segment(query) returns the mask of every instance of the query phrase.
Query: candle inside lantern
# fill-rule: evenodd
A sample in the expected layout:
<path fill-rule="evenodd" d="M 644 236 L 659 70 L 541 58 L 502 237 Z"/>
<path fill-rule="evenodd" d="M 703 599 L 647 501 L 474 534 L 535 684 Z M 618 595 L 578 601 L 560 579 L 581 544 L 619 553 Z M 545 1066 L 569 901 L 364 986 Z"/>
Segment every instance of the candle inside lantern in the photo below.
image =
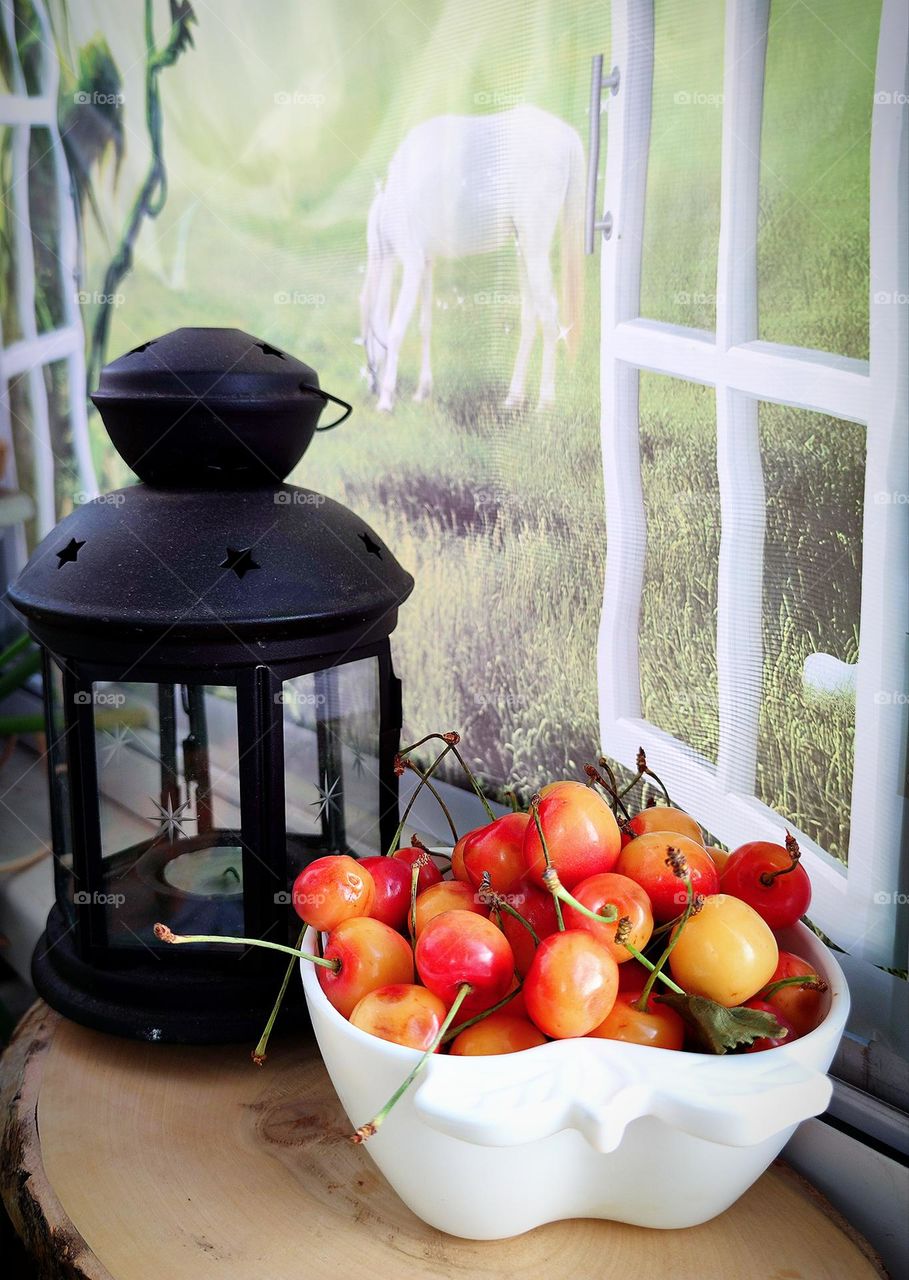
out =
<path fill-rule="evenodd" d="M 173 888 L 198 897 L 217 898 L 241 896 L 243 888 L 242 851 L 238 846 L 222 846 L 190 851 L 177 855 L 165 864 L 161 873 L 165 882 Z"/>

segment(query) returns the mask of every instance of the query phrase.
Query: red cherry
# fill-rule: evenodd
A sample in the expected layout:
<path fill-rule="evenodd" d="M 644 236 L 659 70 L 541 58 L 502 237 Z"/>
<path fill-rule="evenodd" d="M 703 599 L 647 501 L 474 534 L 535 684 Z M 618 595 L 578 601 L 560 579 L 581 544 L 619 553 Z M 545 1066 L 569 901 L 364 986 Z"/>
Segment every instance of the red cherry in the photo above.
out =
<path fill-rule="evenodd" d="M 364 996 L 382 986 L 413 982 L 413 956 L 408 941 L 389 926 L 369 917 L 359 917 L 343 921 L 329 934 L 324 951 L 325 959 L 341 961 L 338 971 L 317 966 L 317 979 L 330 1003 L 345 1017 L 349 1017 L 353 1010 Z"/>
<path fill-rule="evenodd" d="M 649 941 L 653 931 L 653 917 L 648 896 L 639 884 L 625 876 L 612 872 L 591 876 L 574 887 L 573 896 L 591 911 L 599 913 L 608 905 L 615 906 L 617 914 L 613 922 L 597 922 L 567 903 L 562 907 L 565 926 L 570 929 L 585 929 L 600 941 L 620 965 L 634 960 L 625 945 L 616 943 L 615 937 L 619 922 L 623 917 L 631 923 L 627 941 L 639 951 L 643 951 Z"/>
<path fill-rule="evenodd" d="M 633 880 L 644 889 L 650 900 L 654 919 L 660 923 L 681 915 L 687 900 L 687 891 L 684 882 L 675 876 L 666 859 L 670 847 L 684 855 L 688 865 L 693 891 L 706 897 L 714 895 L 719 891 L 719 878 L 715 865 L 703 847 L 683 835 L 671 832 L 653 831 L 637 837 L 622 849 L 615 868 L 616 872 Z"/>
<path fill-rule="evenodd" d="M 447 1011 L 445 1004 L 436 996 L 424 987 L 411 984 L 391 984 L 374 990 L 363 997 L 349 1015 L 351 1024 L 381 1039 L 423 1051 L 431 1048 L 444 1021 Z"/>
<path fill-rule="evenodd" d="M 465 910 L 487 917 L 489 916 L 489 908 L 479 900 L 477 893 L 472 887 L 456 880 L 443 880 L 417 895 L 415 906 L 415 933 L 418 938 L 430 920 L 446 911 L 455 910 Z"/>
<path fill-rule="evenodd" d="M 758 998 L 764 998 L 778 1016 L 782 1015 L 792 1026 L 797 1036 L 804 1036 L 816 1028 L 823 1017 L 824 994 L 816 987 L 801 987 L 797 985 L 788 985 L 767 996 L 758 992 Z M 814 975 L 817 971 L 809 962 L 794 954 L 781 950 L 776 968 L 767 985 L 786 978 Z"/>
<path fill-rule="evenodd" d="M 807 912 L 811 897 L 811 887 L 808 875 L 795 856 L 782 845 L 761 841 L 744 844 L 731 854 L 722 873 L 720 884 L 721 892 L 740 898 L 753 907 L 772 929 L 781 929 L 794 924 Z"/>
<path fill-rule="evenodd" d="M 505 898 L 508 903 L 532 925 L 537 937 L 541 940 L 557 930 L 558 923 L 553 896 L 547 891 L 539 889 L 525 879 L 519 882 Z M 536 948 L 533 937 L 527 928 L 504 910 L 501 915 L 502 929 L 512 948 L 516 970 L 522 977 L 526 975 L 533 961 Z"/>
<path fill-rule="evenodd" d="M 563 886 L 570 890 L 580 881 L 592 875 L 613 870 L 621 847 L 621 835 L 611 808 L 596 791 L 579 782 L 565 781 L 547 785 L 541 796 L 538 813 L 551 861 Z M 526 828 L 523 845 L 523 854 L 529 877 L 540 887 L 544 887 L 542 874 L 546 867 L 543 849 L 535 821 L 531 819 Z"/>
<path fill-rule="evenodd" d="M 646 1013 L 636 1007 L 644 988 L 640 987 L 637 991 L 620 991 L 613 1007 L 602 1023 L 587 1034 L 591 1037 L 602 1038 L 666 1049 L 680 1050 L 683 1046 L 685 1029 L 681 1016 L 669 1007 L 650 1000 Z"/>
<path fill-rule="evenodd" d="M 557 1039 L 584 1036 L 602 1023 L 614 1005 L 618 988 L 618 966 L 604 946 L 585 930 L 567 930 L 553 934 L 540 943 L 524 983 L 523 992 L 526 1008 L 534 1024 L 546 1035 Z"/>
<path fill-rule="evenodd" d="M 442 873 L 430 856 L 426 854 L 427 862 L 420 869 L 417 884 L 417 892 L 419 893 L 442 880 Z M 411 868 L 418 859 L 424 856 L 424 851 L 417 847 L 410 847 L 397 850 L 393 856 Z"/>
<path fill-rule="evenodd" d="M 477 914 L 457 909 L 447 911 L 431 919 L 422 931 L 417 941 L 415 957 L 418 974 L 424 985 L 451 1006 L 461 987 L 468 983 L 472 990 L 464 999 L 460 1012 L 466 1017 L 500 1000 L 510 990 L 514 972 L 514 956 L 506 937 L 489 919 Z"/>
<path fill-rule="evenodd" d="M 368 869 L 374 880 L 376 892 L 374 901 L 369 913 L 372 918 L 377 919 L 395 929 L 402 929 L 406 923 L 410 903 L 411 877 L 409 869 L 403 861 L 394 857 L 372 856 L 360 860 L 359 865 Z"/>
<path fill-rule="evenodd" d="M 745 1049 L 746 1053 L 762 1052 L 780 1045 L 789 1043 L 798 1038 L 792 1025 L 772 1004 L 756 997 L 746 1001 L 745 1007 L 767 1013 L 775 1017 L 782 1029 L 780 1035 L 773 1037 L 761 1037 L 756 1039 Z"/>
<path fill-rule="evenodd" d="M 517 812 L 508 814 L 468 834 L 464 839 L 463 862 L 466 873 L 474 887 L 480 887 L 484 871 L 489 873 L 491 889 L 499 893 L 508 893 L 523 876 L 525 870 L 523 844 L 526 828 L 531 820 L 528 813 Z"/>
<path fill-rule="evenodd" d="M 347 855 L 326 855 L 308 864 L 295 879 L 292 890 L 292 904 L 298 916 L 307 924 L 319 931 L 330 931 L 344 920 L 369 914 L 375 898 L 375 884 L 369 869 L 364 869 L 362 863 Z"/>

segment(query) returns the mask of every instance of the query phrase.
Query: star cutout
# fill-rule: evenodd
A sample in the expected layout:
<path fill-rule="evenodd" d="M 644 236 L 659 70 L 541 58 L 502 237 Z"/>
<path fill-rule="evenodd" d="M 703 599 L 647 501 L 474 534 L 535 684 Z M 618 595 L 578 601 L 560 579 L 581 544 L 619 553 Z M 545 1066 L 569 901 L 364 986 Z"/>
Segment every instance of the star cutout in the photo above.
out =
<path fill-rule="evenodd" d="M 266 356 L 273 356 L 284 359 L 284 353 L 280 350 L 263 341 L 263 342 L 255 344 Z"/>
<path fill-rule="evenodd" d="M 157 836 L 165 836 L 171 841 L 186 834 L 183 829 L 183 822 L 186 818 L 186 811 L 189 806 L 189 801 L 185 801 L 175 806 L 171 797 L 167 797 L 166 806 L 153 798 L 152 802 L 159 812 L 150 819 L 159 823 Z"/>
<path fill-rule="evenodd" d="M 119 758 L 125 748 L 129 744 L 132 734 L 129 726 L 120 724 L 114 732 L 105 732 L 103 742 L 101 747 L 103 764 L 108 765 Z"/>
<path fill-rule="evenodd" d="M 252 559 L 252 548 L 238 549 L 227 546 L 227 558 L 220 564 L 219 568 L 233 570 L 238 578 L 242 579 L 248 571 L 260 568 L 259 564 Z"/>
<path fill-rule="evenodd" d="M 365 531 L 359 534 L 360 539 L 363 543 L 368 553 L 380 558 L 382 554 L 380 545 L 372 538 L 368 532 Z"/>
<path fill-rule="evenodd" d="M 317 814 L 320 818 L 337 805 L 336 791 L 340 785 L 340 777 L 337 777 L 329 788 L 326 777 L 322 786 L 317 786 L 318 798 L 310 803 L 310 807 L 317 808 Z"/>
<path fill-rule="evenodd" d="M 58 558 L 58 568 L 62 568 L 64 564 L 76 562 L 80 550 L 85 544 L 84 540 L 80 541 L 72 538 L 67 546 L 56 554 Z"/>

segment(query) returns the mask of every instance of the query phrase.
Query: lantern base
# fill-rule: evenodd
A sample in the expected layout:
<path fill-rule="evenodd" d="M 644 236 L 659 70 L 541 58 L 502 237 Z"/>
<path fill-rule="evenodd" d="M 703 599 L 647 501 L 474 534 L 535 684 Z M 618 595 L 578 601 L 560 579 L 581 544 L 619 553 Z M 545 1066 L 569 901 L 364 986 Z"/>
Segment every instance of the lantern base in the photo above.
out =
<path fill-rule="evenodd" d="M 32 980 L 39 995 L 55 1010 L 83 1026 L 128 1038 L 182 1044 L 256 1043 L 274 1004 L 285 966 L 281 959 L 272 971 L 230 974 L 163 964 L 150 953 L 148 962 L 117 970 L 106 970 L 86 964 L 76 953 L 72 931 L 59 907 L 54 905 L 32 959 Z M 301 983 L 290 981 L 274 1031 L 310 1029 Z"/>

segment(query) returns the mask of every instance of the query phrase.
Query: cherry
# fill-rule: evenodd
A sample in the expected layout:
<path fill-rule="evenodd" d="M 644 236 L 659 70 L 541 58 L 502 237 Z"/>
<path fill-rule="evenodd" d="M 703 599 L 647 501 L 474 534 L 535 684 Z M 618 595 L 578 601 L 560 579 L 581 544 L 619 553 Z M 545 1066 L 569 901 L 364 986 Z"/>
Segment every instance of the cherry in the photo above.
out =
<path fill-rule="evenodd" d="M 432 885 L 439 883 L 442 879 L 442 873 L 430 856 L 426 855 L 424 850 L 418 846 L 413 846 L 408 848 L 399 849 L 393 856 L 405 864 L 410 868 L 422 858 L 426 859 L 420 868 L 417 883 L 417 892 L 421 893 Z"/>
<path fill-rule="evenodd" d="M 321 857 L 308 864 L 295 879 L 292 890 L 292 903 L 297 914 L 304 922 L 320 932 L 329 932 L 344 920 L 369 914 L 375 899 L 375 883 L 368 869 L 364 869 L 361 863 L 348 855 L 335 854 Z"/>
<path fill-rule="evenodd" d="M 700 910 L 673 932 L 674 947 L 669 958 L 669 967 L 673 977 L 688 994 L 705 996 L 727 1007 L 734 1007 L 753 997 L 766 986 L 778 963 L 778 945 L 766 922 L 746 903 L 730 895 L 718 894 L 706 898 Z"/>
<path fill-rule="evenodd" d="M 811 887 L 807 873 L 799 863 L 798 844 L 787 835 L 787 846 L 761 841 L 744 844 L 731 854 L 722 873 L 720 888 L 722 892 L 730 894 L 745 901 L 756 910 L 772 929 L 781 929 L 795 924 L 807 911 L 811 900 Z"/>
<path fill-rule="evenodd" d="M 629 839 L 652 831 L 666 831 L 684 835 L 703 846 L 703 833 L 698 823 L 688 813 L 669 805 L 657 805 L 644 809 L 630 819 L 627 825 L 633 834 Z"/>
<path fill-rule="evenodd" d="M 559 1039 L 586 1035 L 603 1021 L 614 1005 L 618 988 L 618 966 L 608 950 L 586 930 L 572 929 L 554 933 L 540 943 L 524 983 L 523 992 L 526 1007 L 534 1024 L 548 1036 Z"/>
<path fill-rule="evenodd" d="M 649 1002 L 646 1011 L 636 1007 L 644 988 L 640 984 L 636 989 L 620 990 L 613 1007 L 604 1020 L 587 1035 L 591 1037 L 602 1038 L 666 1049 L 680 1050 L 683 1046 L 685 1030 L 683 1019 L 674 1011 L 667 1006 Z"/>
<path fill-rule="evenodd" d="M 746 1002 L 745 1007 L 770 1014 L 776 1019 L 780 1026 L 780 1035 L 758 1038 L 745 1048 L 744 1053 L 762 1052 L 776 1047 L 784 1043 L 788 1044 L 797 1037 L 792 1025 L 770 1002 L 755 997 Z"/>
<path fill-rule="evenodd" d="M 510 990 L 514 972 L 514 958 L 510 945 L 502 932 L 489 919 L 465 910 L 449 910 L 431 919 L 418 938 L 415 953 L 417 971 L 423 983 L 450 1006 L 465 984 L 471 988 L 461 1003 L 466 1016 L 499 1001 Z"/>
<path fill-rule="evenodd" d="M 408 983 L 398 983 L 381 987 L 366 994 L 356 1005 L 350 1015 L 351 1024 L 384 1040 L 418 1050 L 428 1050 L 434 1043 L 447 1014 L 447 1007 L 438 997 L 424 987 Z"/>
<path fill-rule="evenodd" d="M 474 1056 L 503 1054 L 517 1052 L 546 1043 L 546 1037 L 527 1019 L 509 1014 L 504 1010 L 489 1016 L 460 1032 L 451 1044 L 450 1053 L 455 1056 Z"/>
<path fill-rule="evenodd" d="M 615 868 L 616 872 L 633 880 L 643 888 L 649 897 L 654 918 L 659 923 L 678 917 L 687 902 L 687 891 L 666 861 L 670 848 L 685 856 L 694 894 L 708 896 L 718 892 L 719 877 L 713 862 L 703 847 L 687 837 L 676 833 L 656 831 L 639 836 L 622 849 Z"/>
<path fill-rule="evenodd" d="M 523 845 L 526 830 L 531 820 L 529 813 L 513 812 L 505 815 L 485 826 L 478 828 L 464 837 L 463 860 L 466 875 L 475 887 L 480 887 L 484 873 L 489 873 L 490 888 L 497 893 L 509 893 L 525 873 Z"/>
<path fill-rule="evenodd" d="M 464 851 L 466 842 L 473 832 L 470 832 L 459 838 L 452 849 L 451 860 L 451 873 L 453 878 L 465 883 L 471 883 L 464 864 Z"/>
<path fill-rule="evenodd" d="M 457 880 L 444 880 L 431 886 L 417 896 L 415 907 L 415 933 L 418 938 L 430 920 L 448 910 L 464 910 L 488 917 L 489 909 L 480 901 L 476 892 L 472 887 Z"/>
<path fill-rule="evenodd" d="M 321 967 L 317 969 L 318 980 L 328 1000 L 344 1017 L 348 1017 L 362 998 L 370 992 L 389 984 L 412 983 L 414 978 L 413 955 L 407 940 L 386 924 L 368 917 L 357 917 L 342 922 L 329 935 L 324 950 L 325 960 L 339 962 L 336 969 Z"/>
<path fill-rule="evenodd" d="M 823 993 L 827 985 L 818 980 L 815 970 L 809 962 L 792 953 L 780 950 L 776 968 L 767 985 L 759 994 L 771 1007 L 775 1014 L 786 1019 L 793 1028 L 795 1036 L 801 1037 L 813 1030 L 821 1021 L 823 1014 Z M 808 986 L 791 983 L 773 991 L 774 984 L 795 977 L 814 979 Z"/>
<path fill-rule="evenodd" d="M 603 873 L 589 877 L 576 885 L 572 892 L 574 898 L 593 912 L 600 913 L 605 906 L 614 905 L 618 916 L 611 922 L 597 922 L 567 903 L 562 906 L 565 926 L 570 929 L 585 929 L 601 942 L 620 965 L 634 960 L 631 953 L 624 944 L 615 941 L 620 919 L 628 920 L 624 940 L 640 951 L 646 946 L 653 932 L 653 917 L 648 896 L 636 882 L 623 875 L 615 873 Z"/>
<path fill-rule="evenodd" d="M 537 811 L 546 846 L 545 852 L 536 820 L 527 823 L 523 845 L 523 854 L 529 877 L 538 887 L 543 887 L 542 875 L 546 868 L 546 851 L 566 890 L 593 874 L 611 871 L 615 865 L 621 846 L 621 835 L 615 818 L 607 802 L 593 789 L 577 781 L 564 781 L 548 785 L 541 794 Z"/>
<path fill-rule="evenodd" d="M 359 865 L 369 871 L 375 883 L 375 899 L 369 912 L 370 916 L 396 929 L 401 929 L 405 926 L 410 902 L 410 887 L 411 877 L 407 865 L 399 858 L 380 856 L 370 856 L 360 860 Z"/>
<path fill-rule="evenodd" d="M 530 924 L 539 941 L 556 931 L 558 924 L 554 901 L 551 894 L 538 888 L 526 879 L 518 883 L 506 897 L 507 902 Z M 526 926 L 504 911 L 501 915 L 502 929 L 513 950 L 515 970 L 523 977 L 528 971 L 533 960 L 536 948 L 533 936 Z"/>

